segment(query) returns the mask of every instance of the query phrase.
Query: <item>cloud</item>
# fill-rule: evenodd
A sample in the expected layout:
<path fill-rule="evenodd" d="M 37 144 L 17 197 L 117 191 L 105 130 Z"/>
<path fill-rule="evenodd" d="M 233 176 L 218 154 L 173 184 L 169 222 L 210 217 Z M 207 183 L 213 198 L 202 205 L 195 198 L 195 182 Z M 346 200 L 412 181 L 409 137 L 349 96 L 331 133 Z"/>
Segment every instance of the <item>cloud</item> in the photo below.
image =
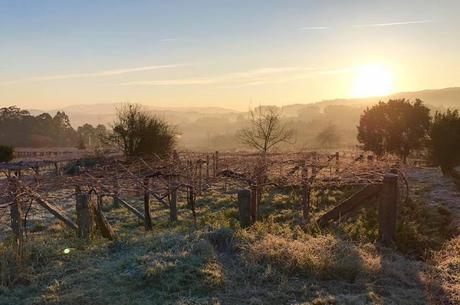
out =
<path fill-rule="evenodd" d="M 312 27 L 303 27 L 299 28 L 299 30 L 306 31 L 324 30 L 330 29 L 328 28 L 330 27 L 320 26 L 314 26 Z"/>
<path fill-rule="evenodd" d="M 59 80 L 74 79 L 90 77 L 104 77 L 121 75 L 131 73 L 146 71 L 150 71 L 154 70 L 175 68 L 180 67 L 187 66 L 190 64 L 172 64 L 168 65 L 161 65 L 147 66 L 128 68 L 106 70 L 93 72 L 83 73 L 64 74 L 58 75 L 40 76 L 7 81 L 0 82 L 0 84 L 12 84 L 26 82 L 44 81 L 53 80 Z"/>
<path fill-rule="evenodd" d="M 396 26 L 407 25 L 422 24 L 431 23 L 434 21 L 432 20 L 417 20 L 415 21 L 405 21 L 395 22 L 383 23 L 365 24 L 357 25 L 353 25 L 353 27 L 385 27 Z"/>
<path fill-rule="evenodd" d="M 269 67 L 239 72 L 235 72 L 211 77 L 202 77 L 178 79 L 154 80 L 135 81 L 116 84 L 114 85 L 125 86 L 174 86 L 197 85 L 204 85 L 217 84 L 224 85 L 220 87 L 238 87 L 285 82 L 307 78 L 319 74 L 330 74 L 347 73 L 351 71 L 351 68 L 332 69 L 304 67 L 294 67 L 288 66 L 286 67 Z"/>
<path fill-rule="evenodd" d="M 350 27 L 360 28 L 375 27 L 386 27 L 397 26 L 408 25 L 423 24 L 435 22 L 432 20 L 416 20 L 414 21 L 401 21 L 397 22 L 379 23 L 365 24 L 347 25 Z M 299 30 L 304 31 L 318 31 L 331 29 L 333 27 L 327 26 L 313 26 L 309 27 L 300 27 Z"/>

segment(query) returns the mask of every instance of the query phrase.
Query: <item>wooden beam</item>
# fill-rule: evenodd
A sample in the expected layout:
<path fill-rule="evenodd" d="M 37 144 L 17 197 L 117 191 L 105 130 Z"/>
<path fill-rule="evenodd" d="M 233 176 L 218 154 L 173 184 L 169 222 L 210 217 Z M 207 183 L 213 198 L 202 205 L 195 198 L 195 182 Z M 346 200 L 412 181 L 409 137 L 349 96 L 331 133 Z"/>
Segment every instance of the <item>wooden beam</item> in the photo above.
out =
<path fill-rule="evenodd" d="M 61 210 L 57 207 L 41 197 L 38 193 L 32 190 L 27 187 L 24 187 L 28 192 L 30 196 L 36 200 L 36 202 L 46 209 L 57 218 L 73 230 L 78 231 L 78 227 L 73 220 L 69 217 Z"/>
<path fill-rule="evenodd" d="M 124 200 L 119 197 L 119 194 L 116 194 L 117 198 L 117 202 L 120 203 L 133 213 L 139 218 L 144 221 L 145 220 L 144 215 L 140 212 L 134 207 Z M 88 173 L 85 173 L 86 175 L 96 181 L 100 186 L 102 191 L 109 193 L 111 192 L 107 189 L 107 188 L 102 185 L 100 185 L 97 179 Z"/>
<path fill-rule="evenodd" d="M 118 202 L 122 204 L 124 206 L 134 214 L 140 219 L 143 221 L 145 220 L 145 219 L 144 215 L 140 212 L 134 207 L 124 200 L 120 198 L 118 198 Z"/>
<path fill-rule="evenodd" d="M 332 220 L 336 220 L 340 218 L 345 217 L 354 212 L 368 202 L 365 201 L 378 195 L 382 188 L 382 184 L 369 184 L 361 190 L 350 197 L 331 210 L 327 212 L 319 218 L 318 223 L 321 227 L 325 225 Z"/>

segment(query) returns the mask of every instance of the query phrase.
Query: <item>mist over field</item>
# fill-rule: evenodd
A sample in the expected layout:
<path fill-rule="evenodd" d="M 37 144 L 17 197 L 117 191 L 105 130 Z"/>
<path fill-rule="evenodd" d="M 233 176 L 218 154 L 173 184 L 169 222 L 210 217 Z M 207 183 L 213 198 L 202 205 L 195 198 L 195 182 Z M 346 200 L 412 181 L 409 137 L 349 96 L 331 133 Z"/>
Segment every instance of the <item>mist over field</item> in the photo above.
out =
<path fill-rule="evenodd" d="M 404 98 L 413 100 L 420 99 L 434 112 L 439 111 L 444 111 L 448 108 L 460 108 L 460 88 L 449 88 L 436 90 L 427 90 L 416 92 L 408 92 L 393 94 L 389 96 L 352 99 L 338 99 L 307 103 L 302 103 L 283 106 L 279 106 L 283 119 L 295 132 L 295 142 L 282 146 L 281 150 L 316 149 L 322 149 L 352 147 L 357 144 L 356 137 L 359 119 L 364 109 L 377 103 L 381 100 Z M 181 149 L 197 150 L 202 151 L 223 150 L 235 151 L 245 149 L 235 137 L 237 131 L 246 121 L 248 117 L 248 110 L 237 110 L 221 107 L 155 107 L 143 105 L 148 111 L 164 119 L 171 124 L 177 127 L 180 134 L 178 144 Z M 109 126 L 114 122 L 116 115 L 116 109 L 120 107 L 122 103 L 109 103 L 105 104 L 95 104 L 67 106 L 54 110 L 45 111 L 37 109 L 29 109 L 32 116 L 47 112 L 53 115 L 58 111 L 64 111 L 69 117 L 71 125 L 76 128 L 86 123 L 94 125 L 103 124 Z M 320 143 L 317 138 L 318 134 L 330 125 L 337 129 L 338 139 L 330 143 Z"/>

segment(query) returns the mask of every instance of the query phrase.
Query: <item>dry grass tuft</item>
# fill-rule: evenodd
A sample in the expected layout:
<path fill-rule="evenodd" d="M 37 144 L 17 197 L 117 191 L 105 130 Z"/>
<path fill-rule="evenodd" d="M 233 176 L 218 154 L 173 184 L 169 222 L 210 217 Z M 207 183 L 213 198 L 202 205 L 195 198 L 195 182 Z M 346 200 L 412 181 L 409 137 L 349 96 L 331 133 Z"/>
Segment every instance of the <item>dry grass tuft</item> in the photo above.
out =
<path fill-rule="evenodd" d="M 444 294 L 451 303 L 452 304 L 460 304 L 460 236 L 458 236 L 446 244 L 443 249 L 435 253 L 433 259 L 435 267 L 435 276 L 438 280 L 441 288 Z"/>
<path fill-rule="evenodd" d="M 263 262 L 281 267 L 283 270 L 293 274 L 298 274 L 306 276 L 315 276 L 321 279 L 341 279 L 351 281 L 355 280 L 359 276 L 365 274 L 374 274 L 378 272 L 380 267 L 380 257 L 372 247 L 358 247 L 349 242 L 343 241 L 331 235 L 327 235 L 315 237 L 309 236 L 302 240 L 295 240 L 269 234 L 252 244 L 246 245 L 246 259 L 253 263 L 258 263 Z"/>

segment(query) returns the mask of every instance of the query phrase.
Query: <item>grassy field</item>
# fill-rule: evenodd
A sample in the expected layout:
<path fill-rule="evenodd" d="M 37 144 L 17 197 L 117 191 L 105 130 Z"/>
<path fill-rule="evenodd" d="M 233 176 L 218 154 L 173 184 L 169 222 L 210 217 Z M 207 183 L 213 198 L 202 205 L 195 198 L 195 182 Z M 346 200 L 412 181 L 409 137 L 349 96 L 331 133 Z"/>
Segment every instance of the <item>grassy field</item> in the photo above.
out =
<path fill-rule="evenodd" d="M 313 209 L 309 230 L 304 230 L 301 222 L 299 200 L 289 193 L 268 193 L 263 197 L 260 221 L 248 229 L 241 229 L 238 223 L 236 197 L 233 193 L 211 192 L 197 201 L 198 218 L 196 225 L 184 202 L 180 205 L 178 222 L 168 222 L 168 211 L 157 207 L 153 211 L 154 230 L 145 233 L 143 225 L 123 208 L 115 208 L 109 203 L 103 208 L 118 237 L 114 242 L 96 235 L 89 240 L 80 239 L 57 223 L 47 228 L 37 227 L 34 234 L 29 234 L 22 264 L 16 264 L 10 235 L 0 247 L 0 304 L 234 304 L 458 304 L 459 297 L 460 240 L 448 226 L 454 216 L 446 209 L 423 201 L 423 195 L 410 200 L 401 207 L 395 249 L 383 248 L 376 243 L 377 232 L 375 208 L 364 209 L 348 221 L 323 229 L 315 225 L 314 220 L 318 214 L 347 196 L 342 190 L 312 195 Z"/>

